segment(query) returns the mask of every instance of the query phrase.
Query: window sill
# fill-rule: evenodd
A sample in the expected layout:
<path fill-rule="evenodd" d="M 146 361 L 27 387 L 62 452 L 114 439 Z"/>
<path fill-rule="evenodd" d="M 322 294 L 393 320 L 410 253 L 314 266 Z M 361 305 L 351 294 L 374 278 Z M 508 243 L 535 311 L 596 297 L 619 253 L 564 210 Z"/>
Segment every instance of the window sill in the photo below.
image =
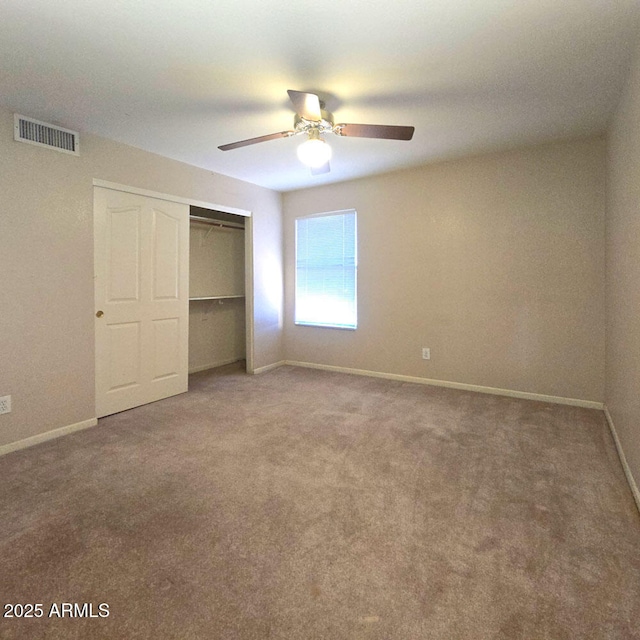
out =
<path fill-rule="evenodd" d="M 339 329 L 353 331 L 357 330 L 357 326 L 351 326 L 331 324 L 325 324 L 295 321 L 294 324 L 297 326 L 320 328 Z"/>

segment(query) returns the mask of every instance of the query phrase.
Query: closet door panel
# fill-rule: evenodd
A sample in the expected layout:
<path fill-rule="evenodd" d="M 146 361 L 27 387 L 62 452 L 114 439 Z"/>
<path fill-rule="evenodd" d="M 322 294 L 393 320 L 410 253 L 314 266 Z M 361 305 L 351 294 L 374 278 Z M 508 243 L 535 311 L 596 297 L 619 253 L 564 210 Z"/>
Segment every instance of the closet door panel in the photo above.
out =
<path fill-rule="evenodd" d="M 139 300 L 140 284 L 140 261 L 141 257 L 140 236 L 140 207 L 107 209 L 106 213 L 107 219 L 107 231 L 106 240 L 108 245 L 106 255 L 107 298 L 109 302 L 130 302 Z"/>
<path fill-rule="evenodd" d="M 163 210 L 153 209 L 153 296 L 155 300 L 177 300 L 180 295 L 180 231 L 177 220 L 168 215 Z"/>
<path fill-rule="evenodd" d="M 141 340 L 140 322 L 125 322 L 127 323 L 108 324 L 109 347 L 107 352 L 109 357 L 108 366 L 109 377 L 107 386 L 110 392 L 139 386 L 141 382 L 140 360 Z"/>
<path fill-rule="evenodd" d="M 97 186 L 94 190 L 94 214 L 96 333 L 96 412 L 99 417 L 158 400 L 188 390 L 188 345 L 189 211 L 186 205 Z"/>
<path fill-rule="evenodd" d="M 154 381 L 162 380 L 179 375 L 180 369 L 180 318 L 168 318 L 153 321 L 153 329 L 154 341 L 153 349 L 154 357 L 154 365 L 152 375 Z"/>

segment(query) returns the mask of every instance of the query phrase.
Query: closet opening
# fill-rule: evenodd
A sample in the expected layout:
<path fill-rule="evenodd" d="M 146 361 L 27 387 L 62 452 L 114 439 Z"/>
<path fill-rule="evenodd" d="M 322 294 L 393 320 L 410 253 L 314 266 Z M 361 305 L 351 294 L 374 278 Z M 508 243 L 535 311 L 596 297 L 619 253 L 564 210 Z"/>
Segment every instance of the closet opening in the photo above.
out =
<path fill-rule="evenodd" d="M 248 338 L 247 323 L 250 306 L 247 299 L 247 273 L 246 260 L 249 217 L 195 206 L 190 206 L 189 315 L 189 374 L 216 368 L 236 362 L 247 371 Z"/>

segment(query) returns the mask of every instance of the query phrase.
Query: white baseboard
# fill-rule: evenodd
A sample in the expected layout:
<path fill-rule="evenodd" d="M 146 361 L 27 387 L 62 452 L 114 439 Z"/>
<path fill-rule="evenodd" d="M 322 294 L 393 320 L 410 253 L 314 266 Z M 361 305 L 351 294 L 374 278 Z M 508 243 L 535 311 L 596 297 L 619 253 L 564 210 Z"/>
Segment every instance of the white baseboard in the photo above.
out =
<path fill-rule="evenodd" d="M 447 381 L 395 374 L 356 369 L 335 366 L 293 361 L 286 361 L 282 364 L 302 367 L 381 378 L 399 381 L 449 388 L 524 399 L 602 410 L 605 406 L 600 402 L 561 397 L 489 387 Z"/>
<path fill-rule="evenodd" d="M 273 363 L 253 370 L 252 373 L 257 375 L 258 374 L 266 373 L 267 372 L 280 367 L 284 365 L 289 363 L 285 361 L 278 361 L 280 362 Z"/>
<path fill-rule="evenodd" d="M 97 425 L 97 417 L 87 420 L 59 428 L 4 445 L 0 446 L 0 456 L 19 450 L 78 431 L 86 429 Z"/>
<path fill-rule="evenodd" d="M 640 511 L 640 493 L 639 489 L 627 460 L 616 430 L 612 417 L 608 409 L 605 404 L 604 411 L 617 451 L 621 463 L 630 488 L 639 511 Z"/>
<path fill-rule="evenodd" d="M 191 368 L 190 368 L 188 372 L 189 374 L 196 373 L 234 363 L 244 359 L 244 357 L 241 358 L 235 357 L 234 358 L 226 359 Z"/>

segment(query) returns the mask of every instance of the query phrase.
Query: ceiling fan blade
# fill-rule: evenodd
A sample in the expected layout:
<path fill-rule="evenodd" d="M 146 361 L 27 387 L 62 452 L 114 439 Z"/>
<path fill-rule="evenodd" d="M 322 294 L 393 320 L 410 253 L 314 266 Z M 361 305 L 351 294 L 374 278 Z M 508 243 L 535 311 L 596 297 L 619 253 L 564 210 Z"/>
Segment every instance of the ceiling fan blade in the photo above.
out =
<path fill-rule="evenodd" d="M 249 139 L 224 145 L 218 147 L 221 151 L 226 151 L 275 139 L 284 137 L 288 137 L 295 134 L 295 131 L 284 131 L 275 133 Z"/>
<path fill-rule="evenodd" d="M 311 174 L 315 176 L 315 175 L 319 175 L 329 173 L 330 171 L 330 164 L 328 160 L 325 164 L 317 168 L 311 167 Z"/>
<path fill-rule="evenodd" d="M 319 97 L 314 94 L 292 90 L 288 90 L 288 94 L 297 114 L 306 120 L 311 121 L 318 121 L 322 119 L 321 107 Z"/>
<path fill-rule="evenodd" d="M 338 124 L 335 128 L 338 134 L 344 136 L 370 138 L 400 140 L 411 141 L 415 128 L 411 126 L 377 125 L 363 124 Z"/>

